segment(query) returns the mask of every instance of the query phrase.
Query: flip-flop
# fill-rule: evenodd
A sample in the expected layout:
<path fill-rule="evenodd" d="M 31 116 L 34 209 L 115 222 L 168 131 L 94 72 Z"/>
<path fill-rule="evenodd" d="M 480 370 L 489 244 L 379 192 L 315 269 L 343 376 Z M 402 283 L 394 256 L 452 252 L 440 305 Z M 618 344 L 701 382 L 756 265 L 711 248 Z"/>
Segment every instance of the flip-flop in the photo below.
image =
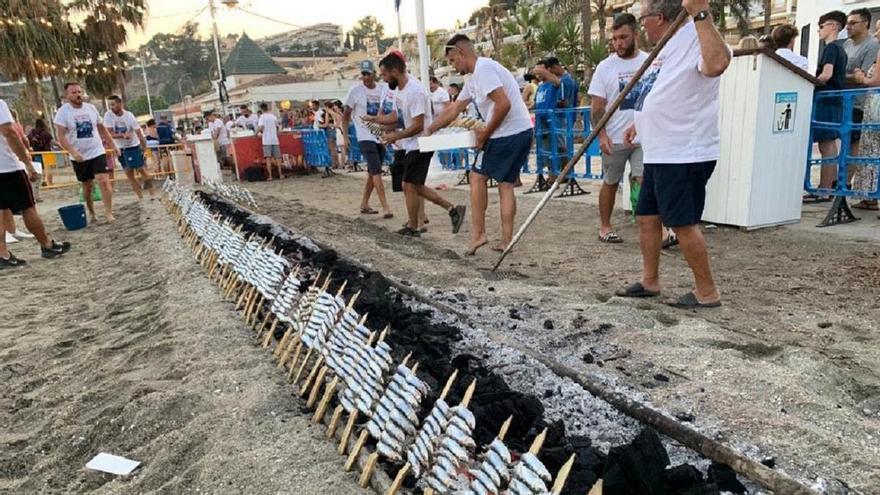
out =
<path fill-rule="evenodd" d="M 623 239 L 614 231 L 610 231 L 602 236 L 601 233 L 598 237 L 598 241 L 605 243 L 613 244 L 624 243 Z"/>
<path fill-rule="evenodd" d="M 374 214 L 378 214 L 379 212 L 371 208 L 361 208 L 360 211 L 361 214 L 367 214 L 371 215 Z"/>
<path fill-rule="evenodd" d="M 657 297 L 661 292 L 647 290 L 640 282 L 636 282 L 622 290 L 618 290 L 615 294 L 620 297 L 637 298 Z"/>
<path fill-rule="evenodd" d="M 464 253 L 465 256 L 473 256 L 475 255 L 477 250 L 482 247 L 486 245 L 489 241 L 487 240 L 483 242 L 476 246 L 471 249 L 466 250 Z"/>
<path fill-rule="evenodd" d="M 722 305 L 721 301 L 717 301 L 704 303 L 700 302 L 692 291 L 686 294 L 673 301 L 666 302 L 666 304 L 675 308 L 693 310 L 693 309 L 712 308 L 716 308 Z"/>
<path fill-rule="evenodd" d="M 387 213 L 383 215 L 384 220 L 385 219 L 390 219 L 394 217 L 393 213 Z"/>

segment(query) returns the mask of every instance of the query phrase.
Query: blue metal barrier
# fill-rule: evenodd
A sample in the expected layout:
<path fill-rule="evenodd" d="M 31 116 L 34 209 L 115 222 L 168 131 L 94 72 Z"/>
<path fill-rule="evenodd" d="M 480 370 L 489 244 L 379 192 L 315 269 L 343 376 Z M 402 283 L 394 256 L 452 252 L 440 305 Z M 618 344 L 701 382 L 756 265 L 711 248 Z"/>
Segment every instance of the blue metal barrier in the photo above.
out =
<path fill-rule="evenodd" d="M 590 107 L 579 107 L 535 111 L 535 151 L 537 167 L 536 173 L 541 174 L 548 168 L 552 175 L 556 175 L 574 155 L 575 149 L 580 144 L 576 137 L 586 138 L 591 131 L 590 114 Z M 602 178 L 601 168 L 596 174 L 592 169 L 589 161 L 591 157 L 600 156 L 600 151 L 597 138 L 589 147 L 583 158 L 583 162 L 579 161 L 572 169 L 568 177 L 596 180 Z M 529 173 L 528 168 L 523 171 Z"/>
<path fill-rule="evenodd" d="M 835 198 L 826 218 L 818 225 L 823 227 L 857 220 L 846 203 L 846 197 L 855 197 L 867 199 L 880 199 L 880 187 L 876 178 L 880 173 L 880 156 L 869 156 L 862 153 L 866 148 L 866 139 L 880 139 L 880 112 L 868 110 L 872 107 L 880 108 L 880 88 L 864 88 L 858 89 L 816 92 L 814 96 L 804 184 L 805 191 L 816 196 L 831 196 Z M 840 139 L 840 147 L 836 157 L 813 157 L 813 139 L 815 131 L 831 131 L 836 135 L 827 137 Z M 814 167 L 822 168 L 827 166 L 836 167 L 835 180 L 831 187 L 814 186 L 812 179 Z M 856 177 L 864 171 L 864 167 L 875 167 L 873 185 L 866 189 L 853 190 L 850 178 Z M 857 155 L 851 155 L 852 132 L 861 131 L 861 144 Z M 867 109 L 864 122 L 855 122 L 853 117 L 855 108 Z"/>

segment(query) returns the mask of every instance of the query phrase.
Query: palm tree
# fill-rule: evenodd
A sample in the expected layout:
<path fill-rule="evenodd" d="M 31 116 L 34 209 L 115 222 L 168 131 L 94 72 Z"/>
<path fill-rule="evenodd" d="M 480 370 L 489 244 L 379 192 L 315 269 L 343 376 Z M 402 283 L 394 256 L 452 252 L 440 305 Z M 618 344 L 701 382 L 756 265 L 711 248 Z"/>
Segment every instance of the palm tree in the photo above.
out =
<path fill-rule="evenodd" d="M 42 111 L 44 106 L 42 92 L 41 81 L 48 76 L 62 72 L 72 57 L 72 41 L 73 34 L 71 26 L 65 19 L 65 8 L 59 0 L 0 0 L 0 11 L 5 19 L 5 24 L 0 27 L 4 39 L 0 46 L 0 70 L 9 80 L 25 80 L 25 92 L 29 104 L 34 111 Z"/>
<path fill-rule="evenodd" d="M 751 31 L 750 18 L 751 0 L 710 0 L 710 9 L 718 27 L 723 33 L 727 30 L 726 19 L 728 11 L 735 21 L 737 29 L 740 34 L 747 34 Z"/>
<path fill-rule="evenodd" d="M 562 50 L 565 56 L 564 62 L 567 66 L 571 67 L 571 71 L 574 72 L 579 64 L 579 55 L 581 52 L 581 28 L 573 18 L 569 18 L 564 23 L 562 29 Z"/>
<path fill-rule="evenodd" d="M 769 35 L 771 31 L 771 23 L 772 7 L 771 0 L 764 0 L 763 4 L 764 14 L 764 34 Z"/>
<path fill-rule="evenodd" d="M 68 9 L 72 14 L 85 16 L 78 31 L 76 48 L 79 59 L 93 65 L 98 63 L 102 69 L 91 74 L 86 78 L 86 85 L 89 90 L 99 96 L 106 96 L 112 93 L 119 87 L 124 91 L 125 62 L 124 55 L 117 50 L 126 43 L 128 30 L 143 28 L 147 11 L 146 0 L 74 0 L 68 3 Z"/>
<path fill-rule="evenodd" d="M 558 49 L 561 47 L 563 39 L 563 29 L 558 22 L 552 19 L 546 19 L 542 24 L 541 29 L 537 36 L 536 40 L 538 49 L 544 54 L 550 54 L 555 55 Z"/>

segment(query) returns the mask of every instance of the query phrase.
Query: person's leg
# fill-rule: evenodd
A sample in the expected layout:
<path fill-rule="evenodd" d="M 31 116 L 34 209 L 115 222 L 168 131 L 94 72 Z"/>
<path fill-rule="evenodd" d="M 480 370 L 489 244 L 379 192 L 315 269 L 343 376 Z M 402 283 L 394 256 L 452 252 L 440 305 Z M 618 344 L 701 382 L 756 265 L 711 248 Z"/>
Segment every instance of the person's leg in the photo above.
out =
<path fill-rule="evenodd" d="M 681 227 L 671 227 L 678 239 L 680 247 L 689 266 L 693 272 L 695 283 L 695 288 L 694 292 L 699 302 L 704 303 L 714 302 L 720 300 L 720 296 L 715 285 L 711 274 L 705 240 L 698 225 L 692 225 Z"/>
<path fill-rule="evenodd" d="M 140 184 L 136 178 L 134 169 L 127 168 L 123 170 L 132 188 L 138 199 L 138 200 L 142 200 L 143 197 Z"/>
<path fill-rule="evenodd" d="M 113 214 L 112 205 L 113 207 L 112 199 L 113 193 L 111 188 L 108 174 L 105 173 L 95 174 L 102 194 L 105 213 L 105 217 L 108 222 L 111 222 L 115 220 Z"/>
<path fill-rule="evenodd" d="M 441 196 L 434 190 L 424 185 L 418 185 L 417 189 L 419 196 L 441 207 L 445 210 L 448 211 L 452 209 L 454 205 L 450 202 L 445 199 Z"/>
<path fill-rule="evenodd" d="M 478 248 L 488 243 L 488 240 L 485 228 L 485 216 L 488 204 L 488 177 L 479 173 L 472 171 L 470 175 L 470 180 L 471 220 L 469 253 L 475 253 Z"/>
<path fill-rule="evenodd" d="M 22 212 L 22 218 L 27 228 L 34 236 L 39 244 L 43 247 L 50 247 L 52 243 L 52 239 L 48 235 L 42 220 L 35 207 L 31 207 Z"/>
<path fill-rule="evenodd" d="M 150 175 L 147 171 L 145 165 L 137 170 L 140 175 L 143 182 L 147 187 L 149 194 L 151 198 L 155 197 L 155 191 L 152 179 Z"/>
<path fill-rule="evenodd" d="M 830 189 L 837 175 L 837 164 L 821 165 L 819 188 L 826 189 Z M 818 145 L 821 157 L 823 158 L 833 158 L 838 156 L 838 146 L 836 140 L 830 140 L 828 141 L 820 141 Z"/>
<path fill-rule="evenodd" d="M 7 246 L 6 241 L 6 232 L 5 228 L 1 222 L 0 224 L 0 258 L 6 260 L 10 257 L 10 253 Z M 4 210 L 0 210 L 0 216 L 1 214 L 5 221 L 5 218 L 7 214 L 11 215 L 11 211 L 7 209 L 2 209 Z"/>
<path fill-rule="evenodd" d="M 602 237 L 614 231 L 611 221 L 611 218 L 618 188 L 618 184 L 609 184 L 604 181 L 600 189 L 599 198 L 600 226 L 599 236 Z"/>
<path fill-rule="evenodd" d="M 383 183 L 381 174 L 367 176 L 372 184 L 373 188 L 376 192 L 379 200 L 384 214 L 388 215 L 392 213 L 388 202 L 386 196 Z"/>
<path fill-rule="evenodd" d="M 500 202 L 501 224 L 501 241 L 497 248 L 503 251 L 508 247 L 512 239 L 513 235 L 514 222 L 517 209 L 516 199 L 514 189 L 516 183 L 498 182 L 498 189 Z"/>
<path fill-rule="evenodd" d="M 361 210 L 369 210 L 369 201 L 373 191 L 375 185 L 373 181 L 373 177 L 368 174 L 365 181 L 363 195 L 362 194 Z"/>
<path fill-rule="evenodd" d="M 425 226 L 425 225 L 429 223 L 425 208 L 425 202 L 424 198 L 420 196 L 419 199 L 419 212 L 418 216 L 419 220 L 419 227 L 421 228 Z"/>
<path fill-rule="evenodd" d="M 4 209 L 2 212 L 2 228 L 5 233 L 12 235 L 16 232 L 16 228 L 14 218 L 12 211 L 8 209 Z M 5 234 L 3 237 L 5 238 Z"/>
<path fill-rule="evenodd" d="M 97 222 L 97 215 L 95 214 L 93 201 L 92 194 L 93 196 L 94 179 L 93 179 L 82 182 L 83 193 L 90 222 Z"/>
<path fill-rule="evenodd" d="M 642 284 L 645 289 L 649 291 L 659 292 L 661 288 L 659 277 L 659 266 L 662 243 L 662 222 L 659 215 L 638 215 L 637 220 L 639 231 L 640 247 L 643 258 L 643 265 Z"/>
<path fill-rule="evenodd" d="M 418 186 L 407 182 L 403 182 L 403 186 L 408 220 L 407 226 L 412 229 L 419 229 L 419 193 Z"/>

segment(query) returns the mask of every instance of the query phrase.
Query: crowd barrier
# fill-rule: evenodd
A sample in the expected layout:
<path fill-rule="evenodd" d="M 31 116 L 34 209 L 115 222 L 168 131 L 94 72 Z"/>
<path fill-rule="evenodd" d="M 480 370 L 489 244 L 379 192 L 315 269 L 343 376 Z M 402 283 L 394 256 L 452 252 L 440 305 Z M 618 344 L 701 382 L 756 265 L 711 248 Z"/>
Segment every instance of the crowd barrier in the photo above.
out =
<path fill-rule="evenodd" d="M 324 169 L 325 173 L 331 169 L 333 163 L 328 144 L 327 130 L 322 129 L 299 129 L 304 144 L 305 154 L 305 164 L 311 167 Z"/>
<path fill-rule="evenodd" d="M 813 105 L 804 184 L 805 191 L 816 196 L 831 196 L 835 198 L 827 216 L 819 226 L 827 226 L 856 220 L 846 202 L 846 198 L 880 199 L 877 177 L 880 173 L 880 88 L 857 89 L 819 92 L 815 94 Z M 814 157 L 813 143 L 815 131 L 833 131 L 839 138 L 839 150 L 836 157 Z M 852 179 L 863 175 L 866 167 L 873 168 L 873 183 L 862 189 L 854 189 Z M 820 170 L 828 165 L 835 168 L 834 181 L 831 187 L 822 187 L 819 181 Z M 861 133 L 859 149 L 853 155 L 851 148 L 854 134 Z M 855 109 L 864 110 L 864 120 L 858 123 L 854 116 Z"/>
<path fill-rule="evenodd" d="M 56 189 L 79 186 L 69 155 L 66 151 L 50 151 L 48 152 L 30 152 L 33 161 L 41 163 L 43 168 L 43 182 L 42 189 Z M 147 171 L 155 178 L 162 178 L 178 173 L 187 173 L 192 171 L 191 164 L 184 170 L 175 170 L 171 158 L 171 152 L 184 150 L 184 143 L 147 148 L 145 154 Z M 127 181 L 118 158 L 111 155 L 111 150 L 106 150 L 108 161 L 108 168 L 112 163 L 112 171 L 114 175 L 113 182 Z"/>

